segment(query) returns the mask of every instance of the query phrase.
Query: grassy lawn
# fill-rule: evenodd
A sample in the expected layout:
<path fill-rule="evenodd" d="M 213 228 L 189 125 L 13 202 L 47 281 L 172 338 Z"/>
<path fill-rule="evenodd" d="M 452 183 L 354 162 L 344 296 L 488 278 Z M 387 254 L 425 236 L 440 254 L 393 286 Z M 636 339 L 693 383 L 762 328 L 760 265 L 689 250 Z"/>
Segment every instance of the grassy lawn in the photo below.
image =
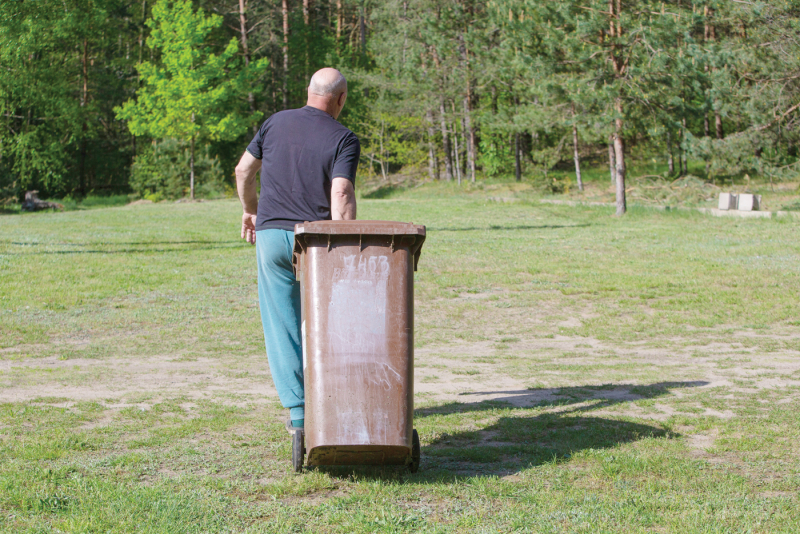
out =
<path fill-rule="evenodd" d="M 661 211 L 633 206 L 626 218 L 613 218 L 613 208 L 541 204 L 534 192 L 501 184 L 456 195 L 451 187 L 430 185 L 359 202 L 359 218 L 412 221 L 429 227 L 416 279 L 416 426 L 422 440 L 422 465 L 416 474 L 393 468 L 320 468 L 297 475 L 290 471 L 291 445 L 267 367 L 257 305 L 254 250 L 238 239 L 239 209 L 237 201 L 142 205 L 66 212 L 0 216 L 0 532 L 704 532 L 799 532 L 800 520 L 800 218 L 720 219 L 689 211 Z"/>

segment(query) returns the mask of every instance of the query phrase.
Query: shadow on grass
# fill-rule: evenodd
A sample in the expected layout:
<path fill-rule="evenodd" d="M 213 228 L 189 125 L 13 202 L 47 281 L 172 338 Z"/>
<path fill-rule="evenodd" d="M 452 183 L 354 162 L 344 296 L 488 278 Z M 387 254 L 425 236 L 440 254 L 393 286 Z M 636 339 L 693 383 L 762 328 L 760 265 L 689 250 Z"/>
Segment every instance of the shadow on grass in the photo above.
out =
<path fill-rule="evenodd" d="M 687 382 L 662 382 L 649 385 L 613 384 L 552 388 L 534 388 L 523 390 L 501 391 L 467 392 L 460 395 L 464 397 L 493 395 L 493 399 L 469 403 L 455 402 L 429 408 L 422 408 L 415 410 L 415 419 L 438 415 L 490 410 L 500 408 L 521 408 L 563 406 L 594 401 L 586 410 L 594 410 L 621 403 L 664 396 L 672 389 L 706 386 L 708 381 L 689 381 Z"/>
<path fill-rule="evenodd" d="M 428 482 L 432 480 L 455 480 L 480 476 L 507 476 L 543 464 L 567 460 L 580 451 L 612 448 L 622 444 L 649 438 L 673 438 L 679 435 L 658 423 L 648 424 L 590 415 L 586 413 L 626 402 L 655 398 L 668 394 L 671 389 L 707 386 L 705 381 L 663 382 L 643 386 L 627 384 L 466 393 L 461 395 L 502 395 L 493 399 L 467 403 L 453 402 L 439 406 L 415 410 L 415 426 L 421 428 L 422 462 L 418 475 L 405 478 L 405 469 L 388 467 L 316 467 L 334 476 L 352 476 L 358 478 L 389 480 L 407 483 Z M 493 425 L 477 430 L 468 430 L 449 433 L 443 430 L 455 426 L 471 426 L 471 421 L 485 417 L 479 412 L 491 412 L 499 416 Z M 453 421 L 461 415 L 465 417 L 465 422 Z"/>
<path fill-rule="evenodd" d="M 219 249 L 224 248 L 244 248 L 251 245 L 241 240 L 211 241 L 196 240 L 192 241 L 168 241 L 146 242 L 70 243 L 6 242 L 15 246 L 30 248 L 29 250 L 24 249 L 18 252 L 0 252 L 0 255 L 30 255 L 75 254 L 121 254 L 144 253 L 156 253 L 190 251 Z M 38 250 L 34 248 L 39 246 L 54 247 L 74 247 L 70 250 Z M 81 247 L 109 247 L 106 249 L 87 249 Z M 173 246 L 173 248 L 150 248 L 165 246 Z M 115 248 L 117 247 L 142 247 L 140 248 Z"/>
<path fill-rule="evenodd" d="M 406 188 L 401 186 L 387 185 L 383 185 L 371 191 L 362 194 L 362 198 L 367 199 L 385 199 L 390 197 L 396 194 L 402 193 Z"/>
<path fill-rule="evenodd" d="M 435 435 L 422 450 L 425 465 L 435 474 L 443 475 L 442 471 L 462 476 L 490 475 L 505 476 L 526 468 L 567 459 L 581 450 L 611 448 L 621 444 L 654 437 L 677 437 L 662 425 L 638 423 L 610 418 L 584 415 L 589 412 L 632 401 L 656 398 L 668 394 L 670 389 L 706 386 L 706 381 L 685 382 L 662 382 L 649 385 L 613 384 L 573 387 L 467 393 L 462 395 L 503 395 L 492 399 L 470 403 L 451 403 L 436 407 L 416 410 L 416 420 L 499 410 L 513 412 L 502 416 L 492 425 L 482 429 Z M 542 411 L 542 408 L 560 408 L 559 410 Z"/>

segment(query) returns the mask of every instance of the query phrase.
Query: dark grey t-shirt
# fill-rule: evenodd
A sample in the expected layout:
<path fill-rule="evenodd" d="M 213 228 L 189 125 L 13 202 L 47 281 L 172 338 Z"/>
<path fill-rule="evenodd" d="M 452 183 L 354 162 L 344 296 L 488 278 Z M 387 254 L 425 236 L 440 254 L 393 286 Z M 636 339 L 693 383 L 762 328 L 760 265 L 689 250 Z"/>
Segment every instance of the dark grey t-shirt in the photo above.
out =
<path fill-rule="evenodd" d="M 271 229 L 293 230 L 297 222 L 331 220 L 330 192 L 332 179 L 339 177 L 348 179 L 354 183 L 360 154 L 360 143 L 355 135 L 325 112 L 309 106 L 298 109 L 288 110 L 275 113 L 265 121 L 246 150 L 256 158 L 262 160 L 261 175 L 261 189 L 257 215 L 256 230 Z"/>

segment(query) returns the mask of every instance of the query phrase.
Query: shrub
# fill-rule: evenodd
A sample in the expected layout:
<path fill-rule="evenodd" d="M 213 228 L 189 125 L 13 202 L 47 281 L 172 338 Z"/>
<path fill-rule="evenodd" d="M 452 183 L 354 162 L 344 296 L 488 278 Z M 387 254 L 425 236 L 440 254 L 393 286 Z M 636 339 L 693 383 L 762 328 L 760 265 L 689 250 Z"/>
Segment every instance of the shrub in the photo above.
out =
<path fill-rule="evenodd" d="M 188 143 L 170 138 L 155 142 L 136 156 L 132 167 L 130 187 L 138 196 L 156 201 L 163 199 L 174 199 L 186 196 L 190 188 L 189 165 L 190 156 Z M 217 196 L 224 188 L 224 176 L 219 159 L 215 156 L 210 156 L 207 146 L 195 151 L 195 195 L 202 197 Z"/>

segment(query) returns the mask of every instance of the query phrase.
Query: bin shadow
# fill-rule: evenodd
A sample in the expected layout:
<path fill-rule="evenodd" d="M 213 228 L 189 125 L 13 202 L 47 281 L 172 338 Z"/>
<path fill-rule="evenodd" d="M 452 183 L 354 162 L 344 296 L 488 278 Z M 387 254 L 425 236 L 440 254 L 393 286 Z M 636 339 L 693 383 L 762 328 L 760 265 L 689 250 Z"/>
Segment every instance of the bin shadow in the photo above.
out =
<path fill-rule="evenodd" d="M 418 409 L 415 414 L 416 424 L 424 430 L 436 427 L 435 418 L 443 417 L 451 419 L 463 413 L 465 419 L 474 419 L 475 413 L 501 410 L 514 412 L 499 417 L 494 424 L 479 430 L 437 433 L 430 439 L 423 438 L 421 473 L 424 468 L 433 476 L 469 476 L 487 475 L 506 476 L 544 463 L 568 459 L 577 452 L 589 449 L 605 449 L 651 437 L 672 438 L 679 436 L 656 422 L 652 424 L 639 423 L 588 414 L 617 404 L 665 396 L 672 389 L 704 386 L 709 383 L 704 381 L 662 382 L 647 385 L 615 384 L 508 391 L 467 393 L 463 396 L 484 395 L 501 395 L 490 400 L 467 403 L 450 403 L 434 407 Z"/>
<path fill-rule="evenodd" d="M 403 468 L 381 467 L 320 467 L 316 468 L 335 476 L 350 476 L 362 479 L 392 480 L 405 483 L 425 483 L 434 480 L 454 480 L 479 476 L 507 476 L 548 462 L 568 460 L 579 451 L 605 449 L 647 438 L 674 438 L 680 436 L 656 422 L 650 424 L 625 421 L 589 413 L 622 403 L 665 396 L 672 389 L 704 386 L 709 382 L 692 381 L 688 382 L 662 382 L 649 385 L 616 384 L 506 391 L 466 393 L 462 396 L 487 395 L 501 395 L 493 399 L 474 402 L 455 402 L 415 410 L 415 425 L 423 442 L 420 471 L 414 476 L 405 476 L 407 472 Z M 443 431 L 437 429 L 449 426 L 464 427 L 494 411 L 501 414 L 494 423 L 479 430 Z"/>

